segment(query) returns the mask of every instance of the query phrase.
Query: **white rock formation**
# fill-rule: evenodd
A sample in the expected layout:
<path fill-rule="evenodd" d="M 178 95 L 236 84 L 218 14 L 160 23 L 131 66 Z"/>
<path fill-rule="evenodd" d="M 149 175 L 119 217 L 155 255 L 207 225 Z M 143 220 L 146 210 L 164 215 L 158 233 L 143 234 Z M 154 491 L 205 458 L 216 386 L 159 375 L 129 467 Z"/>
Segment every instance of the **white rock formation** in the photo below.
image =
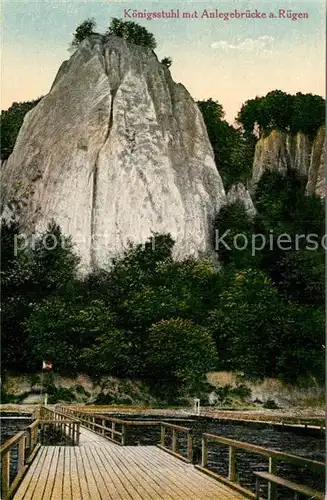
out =
<path fill-rule="evenodd" d="M 310 165 L 308 175 L 308 181 L 306 189 L 308 193 L 315 193 L 319 196 L 323 198 L 325 196 L 326 188 L 325 158 L 326 144 L 326 130 L 324 125 L 319 130 L 317 135 L 313 143 L 312 148 L 310 159 Z"/>
<path fill-rule="evenodd" d="M 285 132 L 273 130 L 269 136 L 260 139 L 256 145 L 253 166 L 252 186 L 255 186 L 263 174 L 267 170 L 277 170 L 284 175 L 289 169 L 293 169 L 308 180 L 307 188 L 307 192 L 315 193 L 322 197 L 325 196 L 324 174 L 325 140 L 325 128 L 323 125 L 318 131 L 313 141 L 306 135 L 300 132 L 295 135 L 291 135 Z"/>
<path fill-rule="evenodd" d="M 212 150 L 200 111 L 186 89 L 180 84 L 174 83 L 168 69 L 159 63 L 154 53 L 149 49 L 126 43 L 122 38 L 93 36 L 83 42 L 76 52 L 61 67 L 49 94 L 26 116 L 14 149 L 3 170 L 3 201 L 5 206 L 13 202 L 25 205 L 20 217 L 25 227 L 40 233 L 52 218 L 61 226 L 63 233 L 72 236 L 85 268 L 105 265 L 130 242 L 142 243 L 154 232 L 165 233 L 169 232 L 176 241 L 175 258 L 211 254 L 210 224 L 218 210 L 227 201 L 224 188 L 215 164 Z"/>
<path fill-rule="evenodd" d="M 238 201 L 242 202 L 248 215 L 251 217 L 256 214 L 256 209 L 254 205 L 253 201 L 249 192 L 246 188 L 242 183 L 238 183 L 231 186 L 227 194 L 227 203 L 230 204 L 234 203 Z"/>

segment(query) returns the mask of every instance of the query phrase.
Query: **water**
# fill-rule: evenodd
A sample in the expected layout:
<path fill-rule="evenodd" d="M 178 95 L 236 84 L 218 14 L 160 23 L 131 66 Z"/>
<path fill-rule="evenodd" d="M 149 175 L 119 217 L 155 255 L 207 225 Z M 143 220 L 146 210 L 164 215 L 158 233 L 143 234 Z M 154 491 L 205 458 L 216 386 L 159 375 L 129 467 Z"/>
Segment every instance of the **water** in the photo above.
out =
<path fill-rule="evenodd" d="M 0 419 L 0 443 L 1 445 L 10 438 L 12 437 L 20 431 L 25 430 L 32 422 L 32 418 L 30 414 L 14 413 L 15 412 L 9 413 L 2 413 Z"/>

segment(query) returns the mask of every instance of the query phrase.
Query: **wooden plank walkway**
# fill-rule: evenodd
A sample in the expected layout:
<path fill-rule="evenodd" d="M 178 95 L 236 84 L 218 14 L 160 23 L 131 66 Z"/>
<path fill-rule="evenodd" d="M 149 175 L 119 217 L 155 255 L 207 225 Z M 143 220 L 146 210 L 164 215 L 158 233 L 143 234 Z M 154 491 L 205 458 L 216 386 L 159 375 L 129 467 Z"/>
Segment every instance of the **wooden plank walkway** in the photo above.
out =
<path fill-rule="evenodd" d="M 38 454 L 27 473 L 14 497 L 15 500 L 132 500 L 237 500 L 245 497 L 197 470 L 191 464 L 187 464 L 154 446 L 119 446 L 82 427 L 80 438 L 80 446 L 42 446 Z"/>

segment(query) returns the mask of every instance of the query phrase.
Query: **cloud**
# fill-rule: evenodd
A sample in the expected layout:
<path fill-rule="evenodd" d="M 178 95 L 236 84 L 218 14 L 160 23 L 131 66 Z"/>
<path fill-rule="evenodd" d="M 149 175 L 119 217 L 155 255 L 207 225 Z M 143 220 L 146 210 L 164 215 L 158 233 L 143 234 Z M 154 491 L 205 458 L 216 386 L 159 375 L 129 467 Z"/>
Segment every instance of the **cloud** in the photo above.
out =
<path fill-rule="evenodd" d="M 235 44 L 222 40 L 214 43 L 210 46 L 214 49 L 220 49 L 226 52 L 234 50 L 247 52 L 262 51 L 266 53 L 270 51 L 274 38 L 268 35 L 264 35 L 254 39 L 250 38 L 246 38 L 243 40 Z"/>

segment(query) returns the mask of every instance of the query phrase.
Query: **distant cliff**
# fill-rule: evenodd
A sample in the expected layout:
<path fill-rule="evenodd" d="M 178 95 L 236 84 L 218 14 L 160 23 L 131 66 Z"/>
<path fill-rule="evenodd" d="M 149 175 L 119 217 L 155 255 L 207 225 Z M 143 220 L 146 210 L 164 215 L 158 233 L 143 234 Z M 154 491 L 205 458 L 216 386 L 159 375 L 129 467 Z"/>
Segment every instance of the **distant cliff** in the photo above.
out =
<path fill-rule="evenodd" d="M 315 193 L 322 197 L 325 196 L 324 178 L 325 136 L 325 126 L 321 126 L 313 140 L 306 135 L 300 132 L 295 135 L 292 135 L 285 132 L 275 130 L 271 132 L 269 136 L 260 139 L 256 145 L 253 165 L 252 186 L 255 186 L 263 174 L 267 170 L 277 170 L 282 173 L 286 173 L 287 169 L 294 169 L 301 175 L 307 179 L 307 192 Z"/>
<path fill-rule="evenodd" d="M 161 64 L 151 49 L 126 43 L 122 38 L 94 35 L 83 42 L 69 60 L 61 66 L 50 92 L 26 115 L 18 136 L 13 152 L 3 167 L 2 203 L 6 208 L 13 202 L 22 207 L 21 220 L 27 229 L 38 232 L 43 231 L 50 220 L 54 219 L 61 227 L 64 233 L 72 236 L 85 268 L 106 264 L 112 257 L 123 250 L 129 242 L 142 243 L 154 232 L 171 234 L 176 241 L 175 258 L 211 253 L 210 227 L 215 215 L 226 201 L 225 190 L 215 164 L 212 150 L 200 110 L 184 87 L 172 80 L 169 70 Z"/>

